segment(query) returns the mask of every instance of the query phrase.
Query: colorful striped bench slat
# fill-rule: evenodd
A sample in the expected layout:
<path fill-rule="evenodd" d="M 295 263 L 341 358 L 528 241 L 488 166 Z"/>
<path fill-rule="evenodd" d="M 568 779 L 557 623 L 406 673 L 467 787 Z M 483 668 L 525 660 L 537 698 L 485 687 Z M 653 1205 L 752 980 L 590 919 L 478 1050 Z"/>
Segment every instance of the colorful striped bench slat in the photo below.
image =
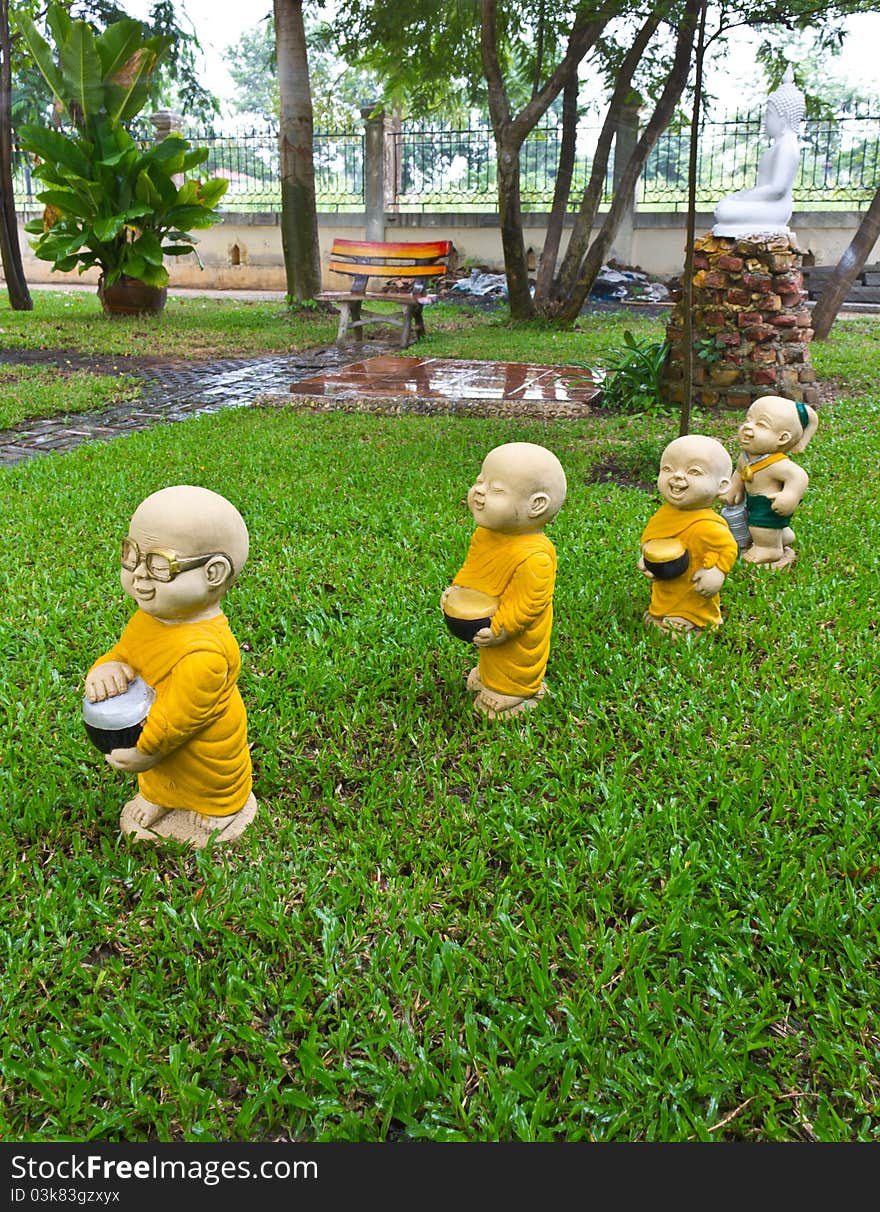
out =
<path fill-rule="evenodd" d="M 446 240 L 427 242 L 382 242 L 358 241 L 338 238 L 333 241 L 331 256 L 345 256 L 353 258 L 376 257 L 383 259 L 400 258 L 404 259 L 415 258 L 423 261 L 444 259 L 449 256 L 452 246 L 451 241 Z"/>
<path fill-rule="evenodd" d="M 400 261 L 385 262 L 360 260 L 356 262 L 347 261 L 331 258 L 328 268 L 334 272 L 359 276 L 390 278 L 395 279 L 440 276 L 446 273 L 446 266 L 434 264 L 426 265 L 411 261 L 404 262 Z"/>
<path fill-rule="evenodd" d="M 405 348 L 410 342 L 411 329 L 414 322 L 416 338 L 425 334 L 422 312 L 425 279 L 445 275 L 453 246 L 450 240 L 399 242 L 358 241 L 338 238 L 333 241 L 328 266 L 330 271 L 351 277 L 353 282 L 349 291 L 323 291 L 319 298 L 339 304 L 340 316 L 337 344 L 344 345 L 350 331 L 356 341 L 362 340 L 362 326 L 375 323 L 394 324 L 402 329 L 401 346 Z M 407 280 L 413 283 L 412 293 L 408 295 L 401 293 L 388 294 L 367 292 L 368 279 L 372 277 L 382 280 Z M 362 309 L 363 300 L 384 299 L 401 307 L 402 319 L 386 313 L 367 312 Z"/>

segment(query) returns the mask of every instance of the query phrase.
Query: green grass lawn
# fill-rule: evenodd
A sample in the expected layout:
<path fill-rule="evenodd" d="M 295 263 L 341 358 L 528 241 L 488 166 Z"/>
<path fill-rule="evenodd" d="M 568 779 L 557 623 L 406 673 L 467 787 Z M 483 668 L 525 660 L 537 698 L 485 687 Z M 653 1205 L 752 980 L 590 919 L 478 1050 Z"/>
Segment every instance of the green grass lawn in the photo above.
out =
<path fill-rule="evenodd" d="M 30 418 L 45 418 L 59 413 L 91 411 L 109 405 L 136 399 L 140 393 L 140 385 L 132 377 L 121 374 L 95 374 L 88 371 L 78 370 L 71 373 L 53 367 L 23 366 L 5 363 L 0 355 L 0 429 L 18 424 Z"/>
<path fill-rule="evenodd" d="M 287 310 L 283 302 L 273 303 L 171 295 L 162 313 L 137 317 L 104 317 L 97 297 L 90 292 L 34 291 L 32 312 L 13 312 L 5 296 L 0 303 L 0 349 L 73 349 L 98 354 L 129 356 L 160 356 L 194 358 L 227 357 L 274 352 L 295 352 L 334 340 L 337 318 L 326 313 Z"/>
<path fill-rule="evenodd" d="M 656 451 L 677 432 L 674 416 L 548 423 L 235 409 L 0 470 L 3 527 L 0 824 L 5 1005 L 0 1051 L 0 1137 L 13 1140 L 868 1141 L 880 1139 L 880 950 L 878 946 L 877 593 L 880 325 L 847 320 L 813 359 L 837 391 L 801 461 L 812 480 L 795 520 L 799 561 L 784 575 L 738 563 L 721 593 L 725 624 L 717 634 L 677 645 L 640 624 L 648 590 L 636 567 L 639 533 L 659 502 L 656 494 L 591 479 L 591 469 L 611 453 Z M 139 847 L 117 836 L 118 810 L 134 788 L 90 747 L 79 719 L 83 674 L 129 617 L 118 574 L 118 542 L 137 503 L 157 487 L 201 483 L 230 497 L 249 523 L 252 557 L 224 605 L 239 643 L 260 814 L 237 846 L 198 853 Z M 569 500 L 548 531 L 560 555 L 548 697 L 531 715 L 492 724 L 473 714 L 463 684 L 473 653 L 444 630 L 436 599 L 462 561 L 473 527 L 463 499 L 486 450 L 522 438 L 554 449 L 568 474 Z M 590 363 L 621 330 L 603 315 L 581 335 L 526 331 L 493 319 L 436 316 L 420 352 Z M 735 416 L 701 417 L 698 426 L 735 449 Z"/>
<path fill-rule="evenodd" d="M 284 352 L 291 354 L 333 343 L 336 332 L 336 317 L 319 311 L 288 311 L 283 304 L 170 295 L 164 311 L 154 316 L 105 318 L 95 295 L 87 292 L 35 291 L 33 312 L 14 312 L 4 297 L 0 302 L 0 350 L 61 350 L 68 354 L 102 355 L 117 358 L 118 375 L 106 376 L 83 370 L 19 367 L 0 361 L 0 429 L 37 417 L 92 410 L 138 396 L 140 383 L 126 374 L 126 359 L 148 357 L 210 362 L 214 358 L 243 357 Z M 620 340 L 623 324 L 639 335 L 655 334 L 656 322 L 641 317 L 600 314 L 581 321 L 578 328 L 563 332 L 542 324 L 512 324 L 505 308 L 495 314 L 466 306 L 440 303 L 426 308 L 427 337 L 410 351 L 419 355 L 593 366 L 602 365 L 610 349 Z M 366 336 L 394 336 L 394 329 L 368 328 Z M 376 309 L 398 314 L 393 305 L 378 304 Z"/>

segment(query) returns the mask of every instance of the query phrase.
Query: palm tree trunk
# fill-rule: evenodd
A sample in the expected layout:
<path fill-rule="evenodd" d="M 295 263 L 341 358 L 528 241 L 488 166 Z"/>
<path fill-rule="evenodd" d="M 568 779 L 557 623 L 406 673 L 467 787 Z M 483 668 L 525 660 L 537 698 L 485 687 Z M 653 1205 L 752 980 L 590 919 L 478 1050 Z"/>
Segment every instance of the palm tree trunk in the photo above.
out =
<path fill-rule="evenodd" d="M 321 275 L 315 188 L 313 150 L 314 128 L 302 0 L 273 0 L 280 104 L 279 140 L 281 188 L 281 233 L 289 303 L 314 299 L 321 289 Z"/>
<path fill-rule="evenodd" d="M 11 113 L 11 55 L 9 20 L 9 0 L 0 0 L 0 254 L 12 310 L 32 310 L 33 306 L 23 269 L 14 201 Z"/>

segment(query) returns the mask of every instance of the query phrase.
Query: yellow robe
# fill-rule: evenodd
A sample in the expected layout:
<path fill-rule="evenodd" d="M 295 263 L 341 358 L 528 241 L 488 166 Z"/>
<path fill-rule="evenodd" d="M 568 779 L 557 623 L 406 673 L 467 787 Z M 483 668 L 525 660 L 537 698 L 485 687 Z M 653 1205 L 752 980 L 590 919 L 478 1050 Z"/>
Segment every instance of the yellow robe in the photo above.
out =
<path fill-rule="evenodd" d="M 542 534 L 508 535 L 476 527 L 465 562 L 454 579 L 455 584 L 499 597 L 500 603 L 491 621 L 491 629 L 496 636 L 503 627 L 510 638 L 500 646 L 479 649 L 478 677 L 485 687 L 502 694 L 531 698 L 540 690 L 548 659 L 553 616 L 552 605 L 557 563 L 554 545 Z"/>
<path fill-rule="evenodd" d="M 236 684 L 241 662 L 239 649 L 224 614 L 196 623 L 164 624 L 139 609 L 132 617 L 116 645 L 95 662 L 95 666 L 114 659 L 128 663 L 157 693 L 136 747 L 146 754 L 162 753 L 163 758 L 155 767 L 138 775 L 140 793 L 144 798 L 165 808 L 190 809 L 211 816 L 226 816 L 241 809 L 251 795 L 252 775 L 245 708 Z"/>
<path fill-rule="evenodd" d="M 641 536 L 641 543 L 656 539 L 678 538 L 689 553 L 689 567 L 679 576 L 670 580 L 653 580 L 652 585 L 649 613 L 658 618 L 669 616 L 685 618 L 700 628 L 716 627 L 721 623 L 720 593 L 705 598 L 695 590 L 691 579 L 699 569 L 717 567 L 727 576 L 737 559 L 738 547 L 725 520 L 710 508 L 681 510 L 665 502 L 648 522 Z"/>

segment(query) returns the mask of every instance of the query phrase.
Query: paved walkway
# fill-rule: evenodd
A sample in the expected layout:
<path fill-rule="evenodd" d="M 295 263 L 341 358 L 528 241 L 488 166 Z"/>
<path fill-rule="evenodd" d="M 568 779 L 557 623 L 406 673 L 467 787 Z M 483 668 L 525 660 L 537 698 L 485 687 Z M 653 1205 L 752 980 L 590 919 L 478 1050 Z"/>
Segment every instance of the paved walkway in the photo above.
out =
<path fill-rule="evenodd" d="M 97 410 L 28 421 L 0 432 L 0 466 L 10 466 L 39 455 L 70 450 L 87 441 L 107 440 L 159 424 L 170 423 L 226 408 L 251 406 L 257 399 L 266 404 L 301 404 L 306 407 L 383 412 L 468 412 L 472 415 L 516 415 L 544 418 L 588 416 L 598 393 L 585 368 L 458 361 L 401 356 L 393 346 L 379 341 L 364 341 L 361 349 L 339 350 L 335 345 L 298 354 L 199 362 L 75 355 L 66 350 L 0 350 L 0 363 L 56 365 L 67 370 L 80 367 L 99 373 L 118 373 L 124 362 L 124 372 L 143 380 L 139 399 Z M 226 297 L 284 299 L 283 292 L 179 291 L 173 293 Z M 93 291 L 94 287 L 75 285 L 67 289 Z M 866 312 L 853 310 L 845 318 Z"/>
<path fill-rule="evenodd" d="M 91 412 L 64 414 L 25 422 L 0 432 L 0 466 L 11 466 L 36 456 L 67 451 L 89 441 L 105 441 L 162 423 L 171 423 L 226 408 L 297 403 L 311 407 L 380 412 L 465 412 L 471 415 L 515 415 L 545 418 L 586 416 L 599 391 L 586 368 L 451 360 L 403 355 L 380 342 L 364 341 L 360 350 L 327 347 L 302 354 L 199 362 L 126 358 L 123 372 L 143 380 L 139 398 Z M 0 351 L 0 363 L 54 365 L 70 370 L 82 368 L 98 373 L 120 372 L 123 360 L 117 357 L 72 355 L 60 350 Z"/>
<path fill-rule="evenodd" d="M 287 393 L 292 382 L 339 369 L 357 356 L 332 346 L 302 354 L 199 362 L 125 359 L 123 372 L 143 380 L 140 398 L 91 412 L 59 414 L 43 419 L 26 421 L 0 432 L 0 466 L 10 466 L 37 455 L 69 450 L 87 441 L 107 440 L 159 424 L 179 421 L 195 415 L 215 412 L 224 408 L 249 406 L 262 393 Z M 98 373 L 120 372 L 123 360 L 117 357 L 72 358 L 67 351 L 24 351 L 0 349 L 0 363 L 59 366 L 68 370 L 80 366 Z"/>

